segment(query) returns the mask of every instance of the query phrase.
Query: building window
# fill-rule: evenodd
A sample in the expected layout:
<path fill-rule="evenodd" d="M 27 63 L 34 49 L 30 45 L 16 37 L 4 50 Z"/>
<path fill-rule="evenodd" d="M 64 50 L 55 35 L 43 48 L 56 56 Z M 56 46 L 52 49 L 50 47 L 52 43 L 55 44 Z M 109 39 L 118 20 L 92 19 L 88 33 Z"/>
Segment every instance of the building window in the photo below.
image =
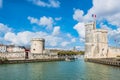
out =
<path fill-rule="evenodd" d="M 34 51 L 36 50 L 34 49 L 33 49 Z"/>

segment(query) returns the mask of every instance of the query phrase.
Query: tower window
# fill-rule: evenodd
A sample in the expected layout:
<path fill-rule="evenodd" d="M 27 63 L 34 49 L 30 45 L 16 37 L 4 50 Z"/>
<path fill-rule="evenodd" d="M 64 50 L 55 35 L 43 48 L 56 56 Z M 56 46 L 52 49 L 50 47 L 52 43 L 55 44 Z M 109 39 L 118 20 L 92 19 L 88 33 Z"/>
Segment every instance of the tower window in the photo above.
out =
<path fill-rule="evenodd" d="M 36 50 L 34 49 L 33 49 L 34 51 Z"/>

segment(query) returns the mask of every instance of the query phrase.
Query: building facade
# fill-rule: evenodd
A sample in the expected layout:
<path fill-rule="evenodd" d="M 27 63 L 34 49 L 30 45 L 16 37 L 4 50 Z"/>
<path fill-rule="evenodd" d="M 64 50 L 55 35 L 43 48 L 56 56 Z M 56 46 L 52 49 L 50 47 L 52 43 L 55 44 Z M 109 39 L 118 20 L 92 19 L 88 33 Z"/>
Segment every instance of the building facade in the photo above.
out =
<path fill-rule="evenodd" d="M 0 44 L 0 52 L 3 53 L 7 51 L 7 46 L 2 44 Z"/>
<path fill-rule="evenodd" d="M 11 53 L 14 52 L 25 52 L 25 47 L 24 46 L 20 46 L 8 45 L 7 48 L 7 52 Z"/>
<path fill-rule="evenodd" d="M 116 52 L 115 53 L 115 49 L 114 51 L 113 48 L 108 47 L 107 32 L 108 34 L 107 30 L 101 29 L 96 29 L 96 22 L 89 22 L 91 23 L 86 23 L 85 26 L 85 58 L 109 58 L 107 57 L 111 58 L 109 57 L 115 57 L 120 54 L 120 51 Z"/>

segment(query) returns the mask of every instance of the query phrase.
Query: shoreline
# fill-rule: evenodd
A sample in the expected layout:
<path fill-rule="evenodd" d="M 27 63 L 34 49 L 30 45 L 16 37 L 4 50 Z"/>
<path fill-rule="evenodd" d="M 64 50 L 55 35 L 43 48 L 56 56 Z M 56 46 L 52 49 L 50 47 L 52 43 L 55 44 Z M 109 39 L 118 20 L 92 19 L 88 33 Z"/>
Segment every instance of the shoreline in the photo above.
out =
<path fill-rule="evenodd" d="M 0 65 L 3 64 L 13 64 L 26 63 L 31 63 L 44 62 L 51 62 L 62 61 L 66 61 L 66 58 L 49 58 L 47 59 L 31 59 L 17 60 L 10 60 L 0 61 Z M 75 60 L 75 58 L 69 58 L 68 57 L 69 61 Z"/>
<path fill-rule="evenodd" d="M 0 61 L 0 64 L 13 64 L 26 63 L 30 63 L 43 62 L 48 62 L 61 61 L 65 61 L 65 58 L 55 58 L 51 59 L 30 59 L 18 60 L 12 60 Z"/>
<path fill-rule="evenodd" d="M 113 58 L 97 58 L 99 59 L 91 58 L 87 58 L 83 60 L 85 60 L 85 62 L 89 62 L 101 64 L 112 66 L 120 67 L 120 61 Z"/>

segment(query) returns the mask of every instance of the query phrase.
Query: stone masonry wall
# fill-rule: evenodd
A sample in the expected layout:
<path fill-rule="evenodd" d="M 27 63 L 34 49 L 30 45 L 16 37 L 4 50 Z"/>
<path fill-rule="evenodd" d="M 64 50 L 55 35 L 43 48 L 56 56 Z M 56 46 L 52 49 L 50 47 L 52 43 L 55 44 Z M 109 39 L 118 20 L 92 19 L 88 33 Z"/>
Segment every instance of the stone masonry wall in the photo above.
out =
<path fill-rule="evenodd" d="M 20 53 L 21 52 L 17 53 L 0 53 L 0 57 L 7 58 L 9 60 L 24 60 L 25 58 L 25 53 L 24 52 Z"/>
<path fill-rule="evenodd" d="M 108 53 L 108 57 L 110 58 L 111 57 L 115 57 L 120 56 L 120 48 L 110 47 L 109 46 Z"/>

